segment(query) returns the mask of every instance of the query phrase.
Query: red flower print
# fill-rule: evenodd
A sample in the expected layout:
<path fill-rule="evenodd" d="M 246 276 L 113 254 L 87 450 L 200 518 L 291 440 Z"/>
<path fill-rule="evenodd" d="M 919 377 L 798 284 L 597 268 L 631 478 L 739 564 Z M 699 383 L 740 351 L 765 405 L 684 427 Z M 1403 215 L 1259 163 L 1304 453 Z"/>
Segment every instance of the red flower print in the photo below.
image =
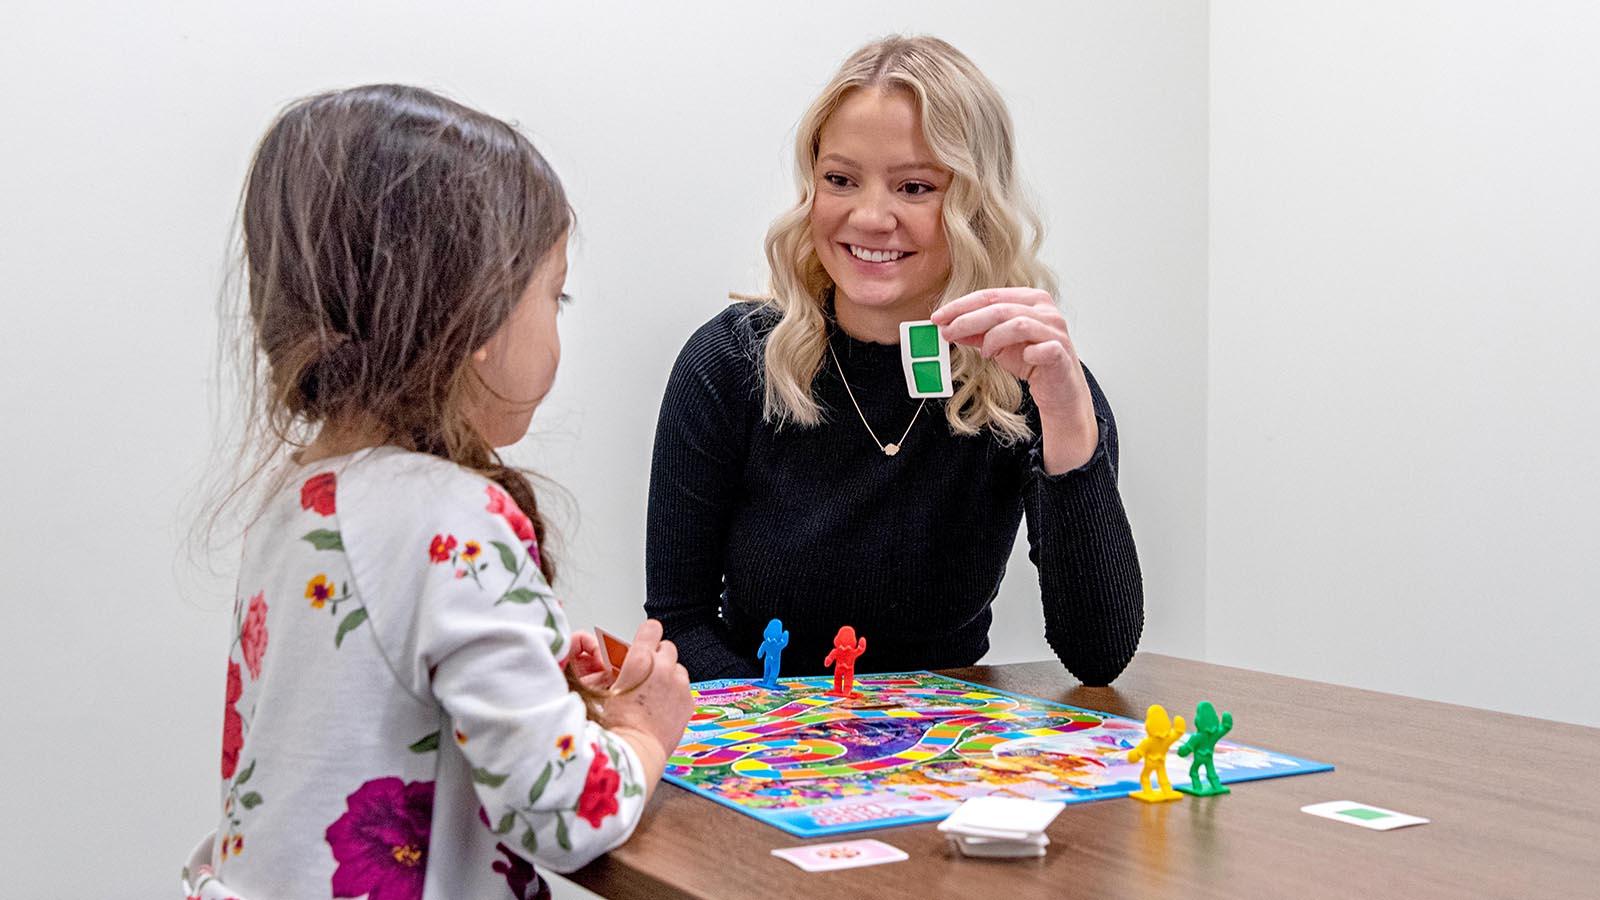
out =
<path fill-rule="evenodd" d="M 328 580 L 325 574 L 319 573 L 308 581 L 304 597 L 311 601 L 311 606 L 316 609 L 322 609 L 328 600 L 332 598 L 334 593 L 334 587 Z"/>
<path fill-rule="evenodd" d="M 242 654 L 252 680 L 259 679 L 262 661 L 268 642 L 268 636 L 266 623 L 267 605 L 264 599 L 264 593 L 258 593 L 250 598 L 247 614 L 241 628 L 240 640 Z"/>
<path fill-rule="evenodd" d="M 431 541 L 429 549 L 429 558 L 432 563 L 441 563 L 449 561 L 457 544 L 455 536 L 448 536 L 440 534 L 436 534 Z"/>
<path fill-rule="evenodd" d="M 303 509 L 313 510 L 324 517 L 335 513 L 335 473 L 325 472 L 314 476 L 306 481 L 301 487 L 301 504 Z"/>
<path fill-rule="evenodd" d="M 610 766 L 609 759 L 598 743 L 591 744 L 594 756 L 586 776 L 585 786 L 577 804 L 576 815 L 586 820 L 593 827 L 599 829 L 604 818 L 619 812 L 619 806 L 616 795 L 620 785 L 620 775 Z"/>
<path fill-rule="evenodd" d="M 347 798 L 347 811 L 326 829 L 325 838 L 338 865 L 331 879 L 332 896 L 346 898 L 367 896 L 368 900 L 414 900 L 421 897 L 427 864 L 428 844 L 434 799 L 433 782 L 404 782 L 395 776 L 368 781 Z"/>
<path fill-rule="evenodd" d="M 234 704 L 242 697 L 242 678 L 239 665 L 231 660 L 228 662 L 221 767 L 221 776 L 224 780 L 231 779 L 236 771 L 243 742 L 243 721 Z"/>
<path fill-rule="evenodd" d="M 487 512 L 502 516 L 519 539 L 523 542 L 536 566 L 540 563 L 537 541 L 532 522 L 520 509 L 515 502 L 502 490 L 493 485 L 489 485 L 485 487 L 489 498 Z"/>

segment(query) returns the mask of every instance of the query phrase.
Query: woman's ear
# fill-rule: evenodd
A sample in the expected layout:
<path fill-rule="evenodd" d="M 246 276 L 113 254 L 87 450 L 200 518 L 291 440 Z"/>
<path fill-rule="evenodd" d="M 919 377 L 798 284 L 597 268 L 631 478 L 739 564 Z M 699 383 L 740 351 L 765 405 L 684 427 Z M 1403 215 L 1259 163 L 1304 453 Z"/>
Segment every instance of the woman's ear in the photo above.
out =
<path fill-rule="evenodd" d="M 488 345 L 484 345 L 476 350 L 472 355 L 474 360 L 479 363 L 485 363 L 489 357 Z"/>

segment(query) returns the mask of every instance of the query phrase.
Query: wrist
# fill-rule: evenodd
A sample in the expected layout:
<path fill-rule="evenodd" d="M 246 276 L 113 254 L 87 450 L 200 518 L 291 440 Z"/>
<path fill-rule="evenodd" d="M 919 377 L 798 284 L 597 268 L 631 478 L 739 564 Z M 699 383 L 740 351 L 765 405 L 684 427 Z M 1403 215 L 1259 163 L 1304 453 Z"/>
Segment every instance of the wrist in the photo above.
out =
<path fill-rule="evenodd" d="M 668 751 L 654 735 L 644 729 L 624 725 L 607 727 L 611 732 L 621 738 L 633 748 L 643 767 L 647 793 L 663 774 L 668 756 Z"/>
<path fill-rule="evenodd" d="M 1057 475 L 1080 468 L 1091 460 L 1099 444 L 1099 425 L 1092 408 L 1082 412 L 1052 415 L 1040 408 L 1041 432 L 1041 459 L 1046 475 Z"/>

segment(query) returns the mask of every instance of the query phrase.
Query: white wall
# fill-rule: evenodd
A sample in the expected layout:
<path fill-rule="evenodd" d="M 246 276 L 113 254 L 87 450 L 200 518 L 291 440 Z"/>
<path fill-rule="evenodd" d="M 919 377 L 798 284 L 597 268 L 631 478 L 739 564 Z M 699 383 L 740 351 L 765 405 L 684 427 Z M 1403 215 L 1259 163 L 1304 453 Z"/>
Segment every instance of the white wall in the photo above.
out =
<path fill-rule="evenodd" d="M 639 615 L 647 463 L 659 393 L 681 340 L 721 307 L 725 290 L 761 287 L 760 238 L 769 219 L 791 199 L 785 159 L 793 122 L 845 53 L 892 29 L 937 32 L 966 49 L 1010 97 L 1021 137 L 1022 164 L 1054 226 L 1048 246 L 1082 350 L 1116 403 L 1124 434 L 1123 482 L 1145 565 L 1151 615 L 1146 647 L 1202 653 L 1207 7 L 1182 0 L 1124 8 L 1084 2 L 1019 4 L 997 15 L 972 3 L 640 4 L 636 7 L 530 3 L 336 4 L 286 0 L 271 4 L 17 4 L 0 36 L 0 346 L 5 600 L 1 632 L 0 861 L 8 896 L 155 897 L 172 890 L 182 853 L 211 824 L 219 741 L 222 651 L 232 587 L 177 555 L 212 433 L 213 311 L 230 219 L 250 148 L 280 104 L 314 90 L 381 80 L 419 82 L 523 123 L 563 174 L 582 221 L 571 289 L 580 300 L 563 318 L 567 359 L 557 389 L 516 458 L 548 472 L 573 493 L 582 512 L 567 549 L 573 617 L 627 628 Z M 1031 567 L 1019 556 L 999 602 L 994 659 L 1045 657 Z"/>
<path fill-rule="evenodd" d="M 1466 704 L 1600 725 L 1600 680 L 1592 672 L 1600 626 L 1600 352 L 1600 7 L 1587 3 L 1396 2 L 1351 4 L 1264 0 L 1216 3 L 1212 10 L 1207 653 L 1217 661 Z"/>

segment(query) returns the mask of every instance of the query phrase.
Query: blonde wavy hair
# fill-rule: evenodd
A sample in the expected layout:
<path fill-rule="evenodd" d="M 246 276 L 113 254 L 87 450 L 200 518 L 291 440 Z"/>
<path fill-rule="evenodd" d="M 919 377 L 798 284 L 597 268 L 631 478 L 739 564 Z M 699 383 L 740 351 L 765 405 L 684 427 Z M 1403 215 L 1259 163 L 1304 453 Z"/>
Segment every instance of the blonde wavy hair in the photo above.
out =
<path fill-rule="evenodd" d="M 764 411 L 768 421 L 810 426 L 821 422 L 821 412 L 811 389 L 826 353 L 827 331 L 824 307 L 833 285 L 813 246 L 809 219 L 815 192 L 815 172 L 822 126 L 850 92 L 867 88 L 905 90 L 920 110 L 924 137 L 938 162 L 954 174 L 942 207 L 942 226 L 950 249 L 951 273 L 937 306 L 984 287 L 1021 286 L 1056 292 L 1053 275 L 1036 257 L 1044 235 L 1041 220 L 1023 195 L 1015 172 L 1013 130 L 1009 112 L 995 87 L 969 59 L 951 45 L 934 37 L 895 35 L 868 44 L 851 55 L 799 121 L 795 146 L 795 175 L 800 194 L 797 204 L 774 221 L 764 241 L 773 294 L 765 302 L 782 316 L 765 344 Z M 1032 436 L 1021 413 L 1022 389 L 1017 379 L 972 347 L 952 346 L 953 397 L 946 403 L 946 419 L 956 435 L 974 435 L 987 428 L 1009 442 Z"/>

